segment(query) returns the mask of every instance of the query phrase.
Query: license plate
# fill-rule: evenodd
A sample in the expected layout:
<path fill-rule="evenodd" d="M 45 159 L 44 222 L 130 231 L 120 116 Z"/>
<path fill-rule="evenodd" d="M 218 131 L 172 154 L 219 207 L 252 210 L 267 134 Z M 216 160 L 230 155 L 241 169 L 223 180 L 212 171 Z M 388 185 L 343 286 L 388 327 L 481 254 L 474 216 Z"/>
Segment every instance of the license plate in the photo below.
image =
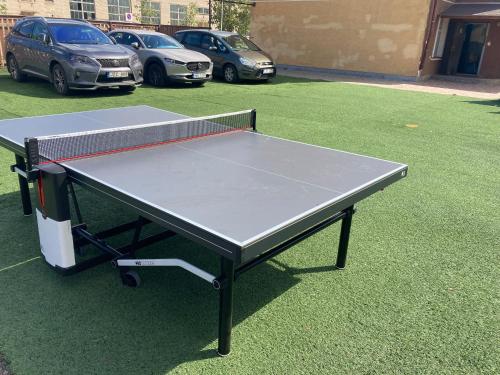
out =
<path fill-rule="evenodd" d="M 268 68 L 263 70 L 263 74 L 270 74 L 274 73 L 274 69 L 272 68 Z"/>
<path fill-rule="evenodd" d="M 129 72 L 120 71 L 116 71 L 118 72 L 108 72 L 107 75 L 108 78 L 124 78 L 128 77 Z"/>
<path fill-rule="evenodd" d="M 205 78 L 205 73 L 193 73 L 193 78 L 197 79 L 198 78 Z"/>

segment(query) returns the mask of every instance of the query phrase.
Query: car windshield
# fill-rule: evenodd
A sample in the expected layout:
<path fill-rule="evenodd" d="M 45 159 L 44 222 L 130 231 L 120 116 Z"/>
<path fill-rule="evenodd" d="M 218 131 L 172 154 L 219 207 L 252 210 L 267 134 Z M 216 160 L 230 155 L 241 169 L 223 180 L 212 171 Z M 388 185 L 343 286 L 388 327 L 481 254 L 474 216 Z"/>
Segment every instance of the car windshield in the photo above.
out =
<path fill-rule="evenodd" d="M 240 50 L 247 51 L 260 51 L 259 47 L 258 47 L 253 43 L 247 39 L 239 35 L 231 35 L 223 37 L 224 41 L 228 43 L 231 47 L 232 49 L 236 51 Z"/>
<path fill-rule="evenodd" d="M 102 32 L 98 29 L 87 25 L 63 24 L 53 24 L 49 26 L 53 36 L 58 43 L 69 44 L 113 44 L 111 40 Z"/>
<path fill-rule="evenodd" d="M 168 36 L 151 34 L 148 34 L 140 36 L 144 43 L 147 48 L 154 49 L 170 49 L 183 48 L 183 46 L 174 39 Z"/>

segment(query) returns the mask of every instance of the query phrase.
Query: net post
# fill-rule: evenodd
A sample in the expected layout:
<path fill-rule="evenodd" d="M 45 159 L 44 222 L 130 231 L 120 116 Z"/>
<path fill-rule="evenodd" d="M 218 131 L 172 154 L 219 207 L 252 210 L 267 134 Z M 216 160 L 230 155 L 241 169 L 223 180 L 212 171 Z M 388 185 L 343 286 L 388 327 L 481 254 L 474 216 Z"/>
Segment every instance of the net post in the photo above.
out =
<path fill-rule="evenodd" d="M 31 171 L 32 170 L 34 165 L 38 165 L 39 163 L 39 157 L 38 140 L 35 138 L 25 138 L 24 142 L 25 146 L 27 165 L 27 172 Z"/>
<path fill-rule="evenodd" d="M 253 131 L 255 132 L 257 131 L 256 126 L 256 109 L 252 109 L 251 112 L 251 126 Z"/>

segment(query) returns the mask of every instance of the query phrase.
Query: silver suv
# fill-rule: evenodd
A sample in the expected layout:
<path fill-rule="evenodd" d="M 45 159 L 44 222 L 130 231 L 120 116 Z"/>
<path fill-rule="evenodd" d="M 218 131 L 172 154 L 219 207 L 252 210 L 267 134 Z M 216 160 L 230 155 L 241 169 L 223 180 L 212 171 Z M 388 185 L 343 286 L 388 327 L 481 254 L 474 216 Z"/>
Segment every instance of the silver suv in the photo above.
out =
<path fill-rule="evenodd" d="M 144 67 L 146 81 L 155 86 L 162 86 L 169 81 L 182 82 L 188 82 L 195 86 L 202 86 L 204 83 L 212 78 L 212 71 L 213 65 L 209 57 L 201 53 L 187 49 L 173 38 L 164 34 L 148 30 L 114 30 L 108 34 L 111 37 L 118 43 L 125 46 L 133 51 L 137 53 Z"/>
<path fill-rule="evenodd" d="M 66 95 L 70 89 L 91 90 L 104 87 L 118 87 L 124 91 L 132 91 L 143 82 L 143 69 L 137 54 L 121 46 L 114 44 L 112 40 L 101 31 L 86 21 L 35 17 L 25 17 L 17 22 L 13 29 L 6 39 L 7 43 L 6 56 L 8 70 L 12 78 L 17 81 L 24 81 L 27 75 L 36 76 L 50 81 L 59 94 Z"/>

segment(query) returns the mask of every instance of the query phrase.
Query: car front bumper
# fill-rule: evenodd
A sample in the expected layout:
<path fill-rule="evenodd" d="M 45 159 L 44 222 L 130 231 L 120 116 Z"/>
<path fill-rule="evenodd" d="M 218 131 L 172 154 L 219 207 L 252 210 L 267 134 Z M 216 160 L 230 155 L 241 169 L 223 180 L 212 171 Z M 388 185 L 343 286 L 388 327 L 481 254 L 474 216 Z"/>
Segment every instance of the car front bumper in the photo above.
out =
<path fill-rule="evenodd" d="M 189 70 L 186 64 L 183 65 L 179 64 L 167 64 L 166 62 L 165 66 L 167 74 L 169 80 L 180 82 L 205 82 L 211 80 L 212 76 L 213 65 L 211 62 L 208 69 L 193 70 Z"/>
<path fill-rule="evenodd" d="M 105 88 L 125 86 L 138 86 L 142 84 L 143 80 L 143 75 L 142 66 L 133 68 L 129 67 L 109 68 L 97 67 L 80 64 L 71 65 L 67 64 L 65 68 L 68 84 L 71 89 L 82 90 L 95 90 L 101 88 Z M 109 75 L 118 73 L 124 76 L 118 77 L 112 77 Z"/>
<path fill-rule="evenodd" d="M 276 76 L 276 67 L 273 65 L 267 65 L 265 66 L 257 66 L 255 67 L 241 66 L 238 72 L 240 78 L 248 80 L 267 80 Z"/>

